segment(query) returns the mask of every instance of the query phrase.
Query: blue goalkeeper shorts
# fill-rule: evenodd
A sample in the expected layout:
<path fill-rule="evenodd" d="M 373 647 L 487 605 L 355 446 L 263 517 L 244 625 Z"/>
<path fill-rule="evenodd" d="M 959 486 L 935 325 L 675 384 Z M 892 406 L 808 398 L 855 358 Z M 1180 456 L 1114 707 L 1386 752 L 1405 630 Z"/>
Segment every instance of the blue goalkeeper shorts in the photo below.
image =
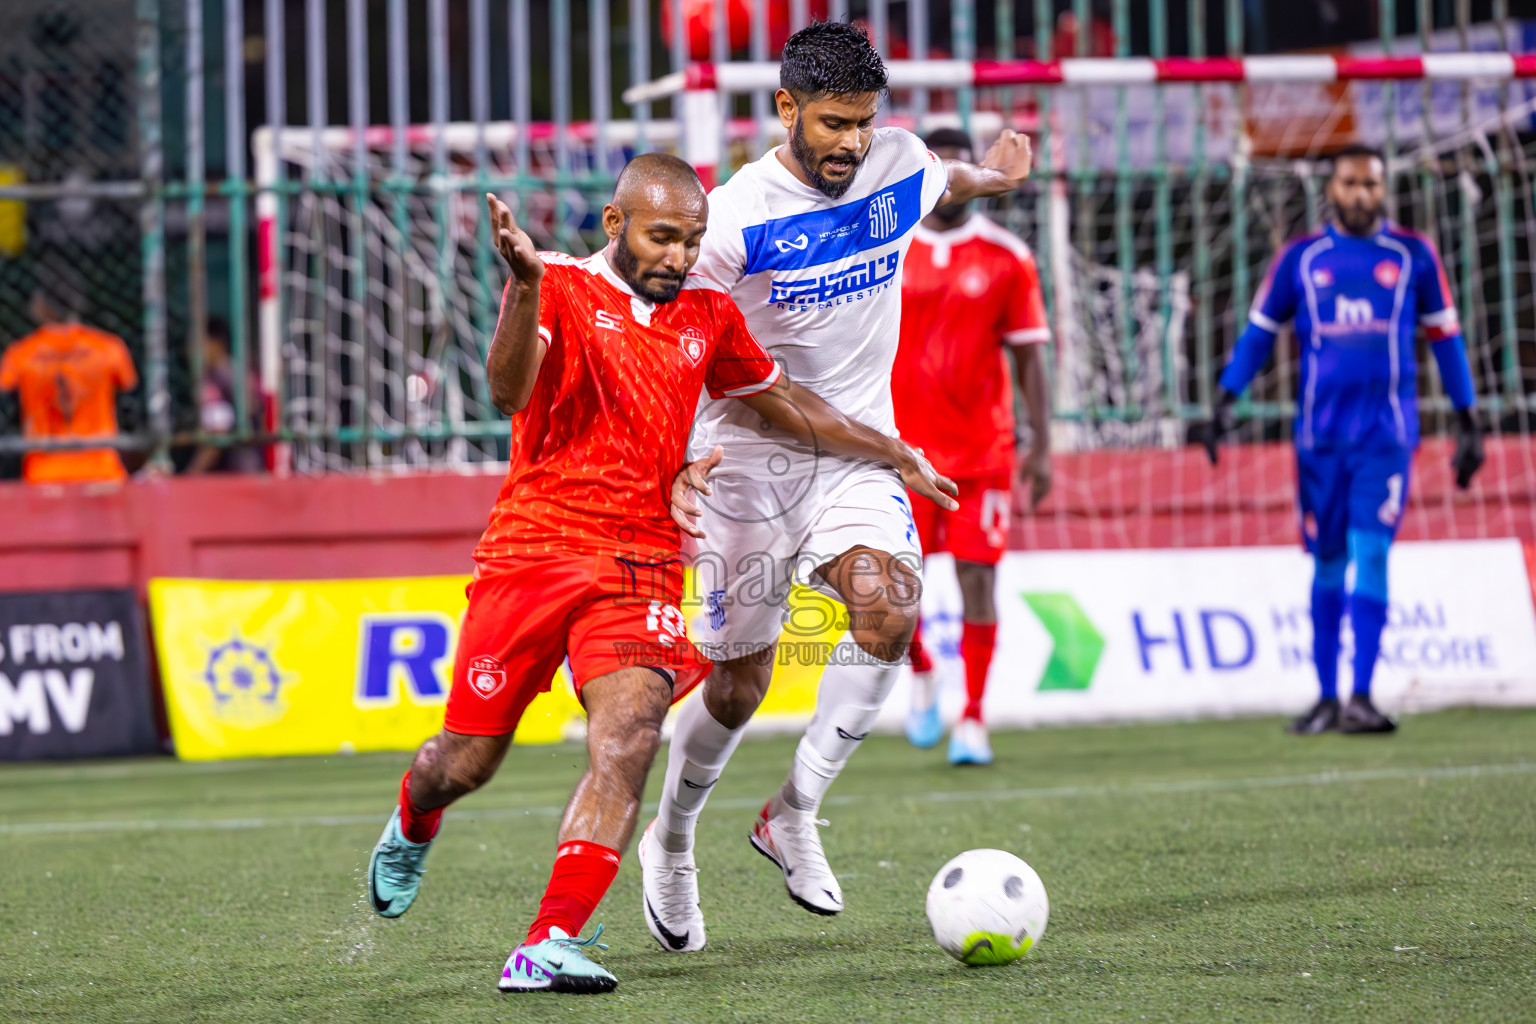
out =
<path fill-rule="evenodd" d="M 1323 560 L 1348 556 L 1347 534 L 1352 529 L 1395 536 L 1407 504 L 1412 452 L 1411 448 L 1297 450 L 1298 483 L 1302 533 L 1307 550 Z"/>

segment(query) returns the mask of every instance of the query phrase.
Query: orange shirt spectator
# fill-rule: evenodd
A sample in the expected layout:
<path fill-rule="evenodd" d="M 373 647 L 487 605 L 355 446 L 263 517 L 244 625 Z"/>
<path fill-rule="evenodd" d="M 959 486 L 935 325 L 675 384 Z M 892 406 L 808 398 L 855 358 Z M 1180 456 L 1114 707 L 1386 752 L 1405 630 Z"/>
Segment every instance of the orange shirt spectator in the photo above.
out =
<path fill-rule="evenodd" d="M 0 359 L 0 390 L 18 390 L 25 437 L 43 439 L 67 439 L 114 437 L 118 432 L 115 391 L 137 386 L 137 375 L 125 343 L 115 335 L 79 324 L 63 322 L 50 315 L 37 317 L 42 323 L 38 330 L 11 345 Z M 126 479 L 126 471 L 116 449 L 92 448 L 27 453 L 23 463 L 23 478 L 30 483 L 69 483 Z M 40 311 L 47 303 L 34 303 L 34 309 Z"/>

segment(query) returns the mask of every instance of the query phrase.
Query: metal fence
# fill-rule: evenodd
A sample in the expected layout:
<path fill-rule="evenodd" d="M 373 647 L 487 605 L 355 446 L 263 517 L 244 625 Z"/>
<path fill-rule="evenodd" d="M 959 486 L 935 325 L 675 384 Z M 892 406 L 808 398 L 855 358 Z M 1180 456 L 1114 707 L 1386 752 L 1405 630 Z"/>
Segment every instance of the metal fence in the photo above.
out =
<path fill-rule="evenodd" d="M 142 369 L 143 387 L 122 403 L 123 444 L 162 457 L 189 443 L 270 442 L 278 469 L 305 472 L 485 462 L 505 457 L 505 423 L 489 402 L 482 361 L 505 271 L 488 245 L 480 195 L 501 192 L 541 245 L 581 253 L 600 243 L 596 216 L 623 161 L 646 148 L 696 149 L 704 131 L 718 144 L 722 177 L 781 137 L 766 88 L 717 91 L 713 119 L 689 116 L 682 95 L 626 105 L 622 91 L 702 62 L 771 61 L 784 36 L 813 16 L 856 17 L 891 59 L 1222 58 L 1280 46 L 1332 45 L 1332 53 L 1532 51 L 1536 33 L 1500 0 L 1340 5 L 1342 22 L 1309 38 L 1292 20 L 1257 16 L 1280 5 L 1229 0 L 958 0 L 954 3 L 690 0 L 16 0 L 0 18 L 0 343 L 30 329 L 26 298 L 36 285 L 63 296 L 82 318 L 124 336 Z M 1353 137 L 1388 149 L 1397 218 L 1436 236 L 1451 272 L 1483 401 L 1500 429 L 1526 435 L 1536 381 L 1532 92 L 1524 82 L 1380 80 L 1349 83 L 1098 86 L 1046 81 L 1028 85 L 896 88 L 881 118 L 919 128 L 964 124 L 982 141 L 1007 123 L 1035 135 L 1040 169 L 1028 187 L 991 211 L 1038 250 L 1057 333 L 1051 361 L 1061 443 L 1079 446 L 1177 445 L 1202 409 L 1266 263 L 1286 237 L 1322 216 L 1322 157 Z M 211 314 L 227 322 L 233 363 L 254 381 L 234 388 L 234 433 L 206 435 L 200 414 L 203 336 Z M 1254 432 L 1284 437 L 1296 373 L 1284 354 L 1253 389 Z M 1426 433 L 1445 429 L 1443 400 L 1428 373 Z M 0 429 L 14 435 L 15 408 L 0 401 Z"/>

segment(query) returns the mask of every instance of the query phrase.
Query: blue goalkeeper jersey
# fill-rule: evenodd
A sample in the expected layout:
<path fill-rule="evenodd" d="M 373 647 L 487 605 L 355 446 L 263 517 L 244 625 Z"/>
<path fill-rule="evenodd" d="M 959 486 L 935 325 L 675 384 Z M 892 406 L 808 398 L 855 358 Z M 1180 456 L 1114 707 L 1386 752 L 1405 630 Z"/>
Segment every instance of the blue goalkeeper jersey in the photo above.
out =
<path fill-rule="evenodd" d="M 1471 405 L 1472 389 L 1456 310 L 1438 254 L 1428 238 L 1388 222 L 1371 237 L 1351 236 L 1333 225 L 1289 244 L 1274 261 L 1250 311 L 1249 321 L 1219 382 L 1227 391 L 1239 395 L 1268 360 L 1281 325 L 1293 320 L 1301 356 L 1294 441 L 1299 448 L 1324 450 L 1347 447 L 1414 447 L 1418 443 L 1416 332 L 1423 327 L 1431 343 L 1449 396 L 1457 409 Z"/>

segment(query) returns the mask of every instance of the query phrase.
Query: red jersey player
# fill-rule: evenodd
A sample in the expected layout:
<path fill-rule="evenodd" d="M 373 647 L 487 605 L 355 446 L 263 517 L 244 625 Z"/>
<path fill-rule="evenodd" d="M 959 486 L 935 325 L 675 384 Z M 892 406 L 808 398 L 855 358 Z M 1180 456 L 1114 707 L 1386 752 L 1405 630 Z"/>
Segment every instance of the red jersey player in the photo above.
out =
<path fill-rule="evenodd" d="M 721 451 L 685 468 L 685 444 L 700 391 L 743 398 L 762 419 L 837 452 L 906 463 L 908 486 L 941 501 L 950 485 L 900 442 L 850 420 L 786 379 L 751 334 L 727 294 L 701 277 L 689 277 L 706 224 L 707 200 L 695 172 L 675 157 L 651 153 L 629 162 L 603 215 L 609 246 L 587 259 L 536 251 L 503 204 L 488 196 L 498 247 L 513 269 L 486 365 L 492 400 L 513 417 L 509 473 L 475 554 L 476 569 L 458 645 L 443 731 L 424 742 L 401 783 L 398 804 L 369 862 L 367 889 L 380 915 L 398 918 L 415 900 L 427 853 L 447 804 L 488 781 L 504 757 L 521 715 L 566 658 L 588 717 L 589 766 L 563 816 L 553 871 L 534 923 L 501 972 L 500 990 L 610 991 L 618 982 L 585 954 L 597 940 L 575 938 L 616 875 L 621 850 L 629 843 L 666 709 L 702 679 L 710 666 L 688 640 L 678 602 L 683 592 L 678 523 L 690 529 L 688 489 L 709 493 L 707 476 Z"/>
<path fill-rule="evenodd" d="M 950 513 L 927 503 L 912 503 L 924 553 L 949 550 L 955 557 L 963 602 L 962 656 L 966 666 L 967 704 L 952 733 L 948 756 L 952 763 L 987 764 L 993 759 L 982 717 L 982 701 L 996 637 L 995 567 L 1005 549 L 1012 503 L 1015 444 L 1014 398 L 1003 348 L 1012 349 L 1016 376 L 1027 402 L 1033 445 L 1018 470 L 1036 506 L 1050 490 L 1049 392 L 1040 352 L 1050 333 L 1033 256 L 1020 240 L 962 204 L 941 205 L 921 221 L 903 274 L 901 336 L 892 382 L 897 425 L 904 439 L 923 451 L 937 469 L 959 483 L 959 510 Z M 906 723 L 910 740 L 920 748 L 935 745 L 942 733 L 929 658 L 915 643 L 913 704 Z M 970 141 L 959 129 L 938 129 L 925 140 L 940 158 L 970 160 Z"/>

